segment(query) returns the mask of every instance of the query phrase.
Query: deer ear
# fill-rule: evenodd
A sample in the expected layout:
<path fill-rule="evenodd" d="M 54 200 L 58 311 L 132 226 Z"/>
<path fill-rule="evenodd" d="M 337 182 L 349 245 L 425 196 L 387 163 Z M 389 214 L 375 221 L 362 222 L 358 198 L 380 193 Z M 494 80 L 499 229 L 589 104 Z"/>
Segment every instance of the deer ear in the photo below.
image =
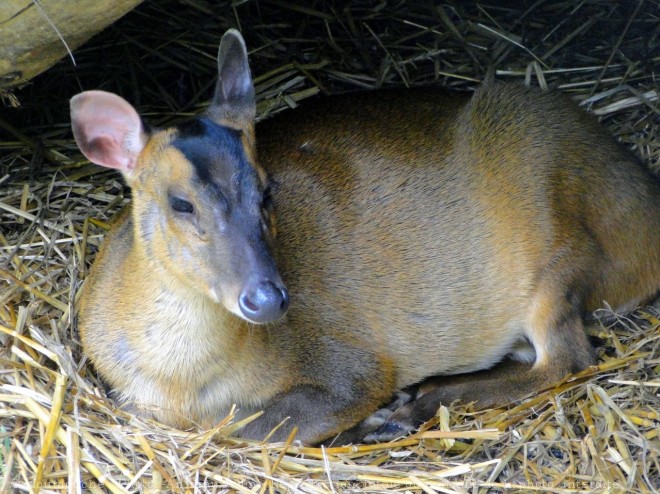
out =
<path fill-rule="evenodd" d="M 252 123 L 256 114 L 255 92 L 250 71 L 245 43 L 239 31 L 231 28 L 223 35 L 218 52 L 218 79 L 212 103 L 208 110 L 211 118 L 218 122 L 228 121 L 240 124 Z"/>
<path fill-rule="evenodd" d="M 75 139 L 82 153 L 92 162 L 106 167 L 118 169 L 126 175 L 130 175 L 136 166 L 138 157 L 145 145 L 147 140 L 140 117 L 134 108 L 122 98 L 114 94 L 102 91 L 87 91 L 74 96 L 70 102 L 70 109 L 72 128 Z"/>

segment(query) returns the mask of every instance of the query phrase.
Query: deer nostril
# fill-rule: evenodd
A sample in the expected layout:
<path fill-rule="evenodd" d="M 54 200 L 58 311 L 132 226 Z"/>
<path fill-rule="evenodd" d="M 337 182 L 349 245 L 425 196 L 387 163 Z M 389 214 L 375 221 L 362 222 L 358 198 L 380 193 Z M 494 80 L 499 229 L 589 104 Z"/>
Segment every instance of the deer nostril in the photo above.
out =
<path fill-rule="evenodd" d="M 257 286 L 252 289 L 248 288 L 239 296 L 239 307 L 244 317 L 250 321 L 257 323 L 273 322 L 283 315 L 287 310 L 289 302 L 288 294 L 286 289 L 278 287 L 272 281 L 262 281 Z"/>
<path fill-rule="evenodd" d="M 257 312 L 260 309 L 257 305 L 252 302 L 246 294 L 241 295 L 241 304 L 245 306 L 249 311 Z"/>

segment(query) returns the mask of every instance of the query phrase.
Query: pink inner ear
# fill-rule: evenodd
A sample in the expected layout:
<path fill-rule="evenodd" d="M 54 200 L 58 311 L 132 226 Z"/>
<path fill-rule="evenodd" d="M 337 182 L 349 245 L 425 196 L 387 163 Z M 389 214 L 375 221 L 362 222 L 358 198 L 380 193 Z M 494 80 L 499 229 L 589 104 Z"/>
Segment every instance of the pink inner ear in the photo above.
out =
<path fill-rule="evenodd" d="M 134 161 L 122 151 L 121 146 L 112 136 L 104 135 L 100 135 L 87 143 L 87 151 L 86 155 L 92 162 L 112 168 L 123 170 L 133 169 L 135 165 Z"/>
<path fill-rule="evenodd" d="M 144 147 L 146 140 L 139 115 L 131 105 L 119 96 L 101 91 L 88 91 L 75 96 L 71 101 L 71 112 L 72 128 L 77 144 L 85 156 L 91 161 L 100 165 L 118 169 L 124 172 L 130 172 L 136 165 L 138 156 Z"/>

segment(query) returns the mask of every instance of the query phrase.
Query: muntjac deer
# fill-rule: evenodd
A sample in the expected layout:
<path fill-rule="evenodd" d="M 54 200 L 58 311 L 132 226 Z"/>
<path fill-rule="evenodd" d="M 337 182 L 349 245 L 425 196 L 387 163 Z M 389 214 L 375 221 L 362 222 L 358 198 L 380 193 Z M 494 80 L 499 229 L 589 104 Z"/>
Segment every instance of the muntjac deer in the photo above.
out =
<path fill-rule="evenodd" d="M 175 426 L 212 426 L 237 404 L 242 416 L 264 409 L 264 413 L 239 433 L 258 440 L 289 417 L 272 437 L 280 441 L 297 425 L 301 442 L 316 443 L 351 428 L 362 433 L 376 427 L 369 437 L 373 441 L 410 431 L 435 413 L 439 404 L 459 399 L 488 407 L 517 400 L 595 362 L 582 319 L 605 302 L 622 311 L 651 298 L 660 288 L 660 183 L 589 116 L 559 95 L 491 80 L 471 95 L 431 89 L 373 91 L 318 99 L 255 126 L 255 97 L 244 40 L 234 29 L 224 35 L 219 49 L 219 82 L 207 113 L 167 129 L 146 129 L 134 108 L 119 96 L 99 91 L 82 92 L 71 100 L 72 127 L 80 149 L 92 162 L 120 170 L 132 191 L 132 207 L 112 229 L 85 285 L 78 321 L 85 352 L 122 402 Z M 434 376 L 474 373 L 466 377 L 436 381 L 392 414 L 378 412 L 399 390 Z M 496 366 L 507 358 L 514 364 Z"/>

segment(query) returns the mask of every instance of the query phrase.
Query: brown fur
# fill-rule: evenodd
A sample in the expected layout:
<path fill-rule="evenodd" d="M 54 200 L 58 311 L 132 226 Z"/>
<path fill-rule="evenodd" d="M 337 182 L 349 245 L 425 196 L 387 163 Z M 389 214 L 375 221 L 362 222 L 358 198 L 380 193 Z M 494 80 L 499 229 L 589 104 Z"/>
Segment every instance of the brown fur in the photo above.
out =
<path fill-rule="evenodd" d="M 291 306 L 283 321 L 254 327 L 211 300 L 195 280 L 206 268 L 206 259 L 193 259 L 190 265 L 177 263 L 170 236 L 178 234 L 174 224 L 159 230 L 145 243 L 143 222 L 163 223 L 168 217 L 152 204 L 163 182 L 176 182 L 196 193 L 189 183 L 190 163 L 168 145 L 172 130 L 154 133 L 138 161 L 133 210 L 109 234 L 86 287 L 79 316 L 83 345 L 99 372 L 126 401 L 153 408 L 154 416 L 183 427 L 193 421 L 207 428 L 223 417 L 234 402 L 244 414 L 265 408 L 265 414 L 239 434 L 259 439 L 286 417 L 292 417 L 274 438 L 283 439 L 294 424 L 300 428 L 299 439 L 313 444 L 359 423 L 386 403 L 396 391 L 432 376 L 454 375 L 489 369 L 509 355 L 528 364 L 495 369 L 424 390 L 425 395 L 399 409 L 389 420 L 405 432 L 432 415 L 440 403 L 459 399 L 487 406 L 517 400 L 593 363 L 592 351 L 583 330 L 582 318 L 605 302 L 625 310 L 654 295 L 660 286 L 660 188 L 657 181 L 589 116 L 558 95 L 494 81 L 470 96 L 433 89 L 379 91 L 325 98 L 280 115 L 257 126 L 255 153 L 252 120 L 216 113 L 215 121 L 244 130 L 246 152 L 264 184 L 267 180 L 255 158 L 270 175 L 277 219 L 276 264 L 290 293 Z M 184 248 L 189 234 L 183 232 L 176 244 Z"/>

